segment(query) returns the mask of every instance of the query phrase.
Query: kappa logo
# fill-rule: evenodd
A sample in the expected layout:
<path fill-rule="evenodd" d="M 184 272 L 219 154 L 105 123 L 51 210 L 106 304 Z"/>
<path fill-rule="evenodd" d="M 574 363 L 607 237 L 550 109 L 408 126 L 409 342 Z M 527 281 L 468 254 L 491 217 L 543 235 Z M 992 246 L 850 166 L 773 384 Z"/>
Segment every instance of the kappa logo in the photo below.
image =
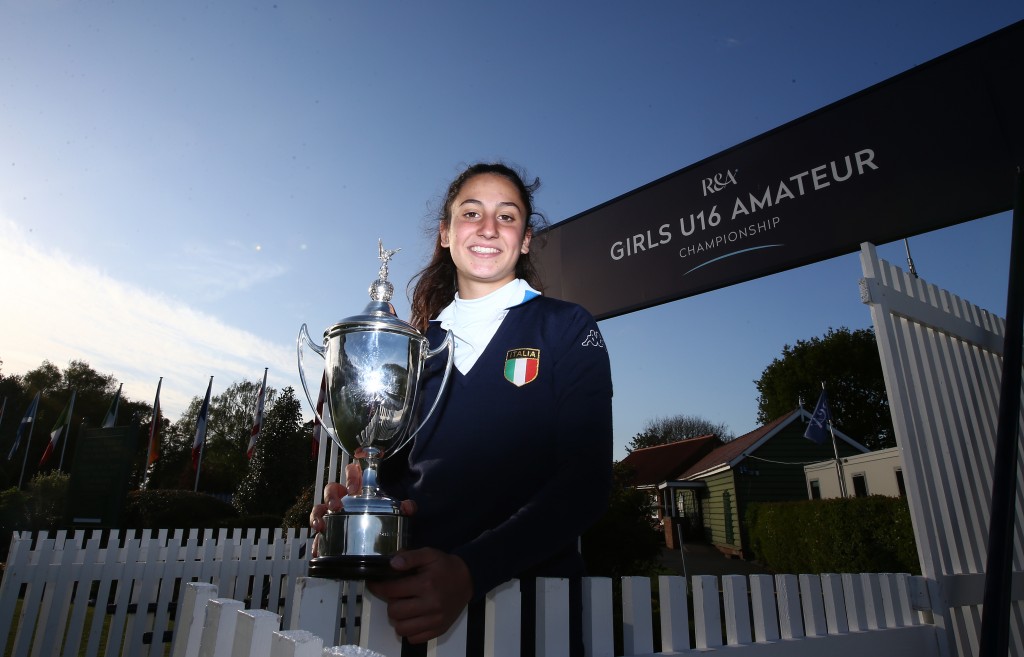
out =
<path fill-rule="evenodd" d="M 504 378 L 517 387 L 521 387 L 535 380 L 539 373 L 540 350 L 535 348 L 518 348 L 507 351 L 504 369 Z"/>
<path fill-rule="evenodd" d="M 582 346 L 592 346 L 604 348 L 605 346 L 602 335 L 596 330 L 592 328 L 582 343 Z"/>

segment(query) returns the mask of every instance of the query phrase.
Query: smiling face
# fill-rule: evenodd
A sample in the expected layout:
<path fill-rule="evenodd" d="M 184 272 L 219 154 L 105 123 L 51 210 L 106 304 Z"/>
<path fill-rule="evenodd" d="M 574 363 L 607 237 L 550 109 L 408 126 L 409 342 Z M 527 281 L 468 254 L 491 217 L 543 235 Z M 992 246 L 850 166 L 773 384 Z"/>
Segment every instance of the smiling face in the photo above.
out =
<path fill-rule="evenodd" d="M 487 295 L 515 279 L 516 264 L 520 255 L 528 253 L 531 235 L 527 227 L 525 204 L 517 188 L 511 181 L 500 175 L 487 173 L 475 176 L 466 181 L 452 203 L 447 220 L 440 223 L 440 246 L 449 249 L 456 267 L 459 294 L 462 299 L 473 299 Z"/>

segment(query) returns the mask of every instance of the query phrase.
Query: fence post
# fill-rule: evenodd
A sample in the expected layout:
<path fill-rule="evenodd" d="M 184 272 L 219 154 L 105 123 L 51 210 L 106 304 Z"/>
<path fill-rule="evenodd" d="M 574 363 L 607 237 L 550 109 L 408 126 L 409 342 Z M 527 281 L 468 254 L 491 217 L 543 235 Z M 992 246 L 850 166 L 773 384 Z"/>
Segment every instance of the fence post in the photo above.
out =
<path fill-rule="evenodd" d="M 536 578 L 536 651 L 537 657 L 563 657 L 569 653 L 569 580 L 562 578 Z"/>
<path fill-rule="evenodd" d="M 821 579 L 818 575 L 803 574 L 799 576 L 801 602 L 803 613 L 805 636 L 823 636 L 827 634 L 825 614 L 823 604 Z"/>
<path fill-rule="evenodd" d="M 797 575 L 781 574 L 775 576 L 776 588 L 778 593 L 779 605 L 780 633 L 782 639 L 798 639 L 804 637 L 804 631 L 802 619 L 802 613 Z"/>
<path fill-rule="evenodd" d="M 214 598 L 207 603 L 206 610 L 206 617 L 202 633 L 199 650 L 200 657 L 226 657 L 230 655 L 238 614 L 244 607 L 242 601 L 226 598 Z"/>
<path fill-rule="evenodd" d="M 750 614 L 747 593 L 747 579 L 742 575 L 723 575 L 722 584 L 724 595 L 724 607 L 726 615 L 726 626 L 727 644 L 732 645 L 751 644 Z"/>
<path fill-rule="evenodd" d="M 493 657 L 514 657 L 521 654 L 521 620 L 522 608 L 520 580 L 514 579 L 500 585 L 487 594 L 485 605 L 485 654 L 489 648 Z"/>
<path fill-rule="evenodd" d="M 271 642 L 271 657 L 322 657 L 324 650 L 324 642 L 320 637 L 308 631 L 302 630 L 289 630 L 287 631 L 279 631 L 272 633 Z"/>
<path fill-rule="evenodd" d="M 715 648 L 723 645 L 721 626 L 721 614 L 719 604 L 718 581 L 716 576 L 693 576 L 691 580 L 693 591 L 694 619 L 696 648 L 701 649 Z"/>
<path fill-rule="evenodd" d="M 389 656 L 401 654 L 401 640 L 395 632 L 388 621 L 386 603 L 365 588 L 362 600 L 362 610 L 359 646 L 373 650 Z"/>
<path fill-rule="evenodd" d="M 280 629 L 280 615 L 266 610 L 258 609 L 243 610 L 238 611 L 236 623 L 235 635 L 231 657 L 270 657 L 272 634 Z"/>
<path fill-rule="evenodd" d="M 780 632 L 775 594 L 772 576 L 761 574 L 750 575 L 750 583 L 754 625 L 755 641 L 760 642 L 774 642 L 780 640 Z"/>
<path fill-rule="evenodd" d="M 678 576 L 659 576 L 659 594 L 662 652 L 685 651 L 690 650 L 689 613 L 686 586 L 686 579 Z M 611 605 L 611 593 L 609 589 L 608 596 L 608 604 Z M 609 621 L 609 632 L 611 627 Z"/>
<path fill-rule="evenodd" d="M 288 627 L 294 630 L 307 630 L 322 638 L 330 645 L 336 645 L 340 627 L 340 604 L 343 582 L 339 580 L 309 577 L 298 577 L 295 582 L 294 591 L 295 599 L 291 609 L 292 614 Z"/>
<path fill-rule="evenodd" d="M 186 583 L 183 589 L 183 598 L 180 612 L 177 617 L 172 643 L 171 657 L 196 657 L 199 653 L 199 649 L 206 613 L 207 602 L 217 596 L 217 587 L 211 584 L 203 582 Z"/>

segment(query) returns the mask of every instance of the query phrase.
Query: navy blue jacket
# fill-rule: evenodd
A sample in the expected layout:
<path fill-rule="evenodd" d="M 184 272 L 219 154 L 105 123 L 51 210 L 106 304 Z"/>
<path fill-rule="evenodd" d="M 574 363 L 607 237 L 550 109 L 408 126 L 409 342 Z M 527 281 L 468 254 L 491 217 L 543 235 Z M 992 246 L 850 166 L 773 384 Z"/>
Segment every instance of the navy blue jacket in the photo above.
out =
<path fill-rule="evenodd" d="M 475 600 L 510 577 L 570 577 L 583 575 L 583 563 L 578 551 L 578 537 L 606 511 L 611 478 L 612 450 L 612 387 L 608 354 L 595 320 L 577 304 L 537 296 L 511 309 L 467 376 L 453 368 L 448 388 L 434 414 L 408 448 L 381 464 L 381 487 L 395 499 L 413 499 L 419 508 L 410 520 L 411 547 L 432 547 L 461 556 L 472 574 Z M 420 401 L 428 409 L 440 386 L 445 358 L 437 355 L 426 364 Z M 435 321 L 426 335 L 434 348 L 445 334 Z"/>

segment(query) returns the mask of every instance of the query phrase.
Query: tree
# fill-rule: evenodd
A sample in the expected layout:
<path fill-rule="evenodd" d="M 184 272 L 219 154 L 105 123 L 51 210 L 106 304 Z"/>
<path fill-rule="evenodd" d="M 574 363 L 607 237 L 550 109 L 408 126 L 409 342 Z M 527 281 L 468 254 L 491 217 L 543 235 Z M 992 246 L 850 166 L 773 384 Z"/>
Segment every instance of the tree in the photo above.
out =
<path fill-rule="evenodd" d="M 20 478 L 22 463 L 26 466 L 26 481 L 35 472 L 47 443 L 48 433 L 67 404 L 73 390 L 77 393 L 68 433 L 62 436 L 58 451 L 65 454 L 63 470 L 70 470 L 81 429 L 100 426 L 118 388 L 112 375 L 99 373 L 83 360 L 72 360 L 63 371 L 46 359 L 40 366 L 20 376 L 0 376 L 0 393 L 8 400 L 4 421 L 0 429 L 0 449 L 9 450 L 13 444 L 18 425 L 36 392 L 41 392 L 41 397 L 30 441 L 25 433 L 17 457 L 9 461 L 0 459 L 0 484 L 16 485 Z M 150 413 L 149 405 L 121 397 L 117 425 L 122 426 L 139 422 Z M 60 468 L 61 460 L 59 452 L 43 467 L 44 472 Z"/>
<path fill-rule="evenodd" d="M 234 491 L 246 473 L 247 461 L 245 457 L 257 402 L 259 383 L 251 381 L 232 382 L 222 393 L 211 397 L 199 481 L 199 491 L 220 494 Z M 198 414 L 203 399 L 196 396 L 175 423 L 160 427 L 160 456 L 150 473 L 147 489 L 169 488 L 191 489 L 195 487 L 196 472 L 192 467 L 192 447 L 195 437 Z M 266 407 L 271 407 L 277 394 L 273 388 L 267 388 Z"/>
<path fill-rule="evenodd" d="M 714 433 L 721 441 L 728 441 L 734 438 L 724 423 L 714 423 L 698 416 L 690 415 L 677 415 L 665 418 L 655 418 L 646 422 L 641 433 L 634 436 L 627 447 L 627 451 L 631 452 L 637 449 L 667 444 Z"/>
<path fill-rule="evenodd" d="M 825 336 L 797 341 L 794 346 L 784 345 L 781 356 L 768 365 L 755 383 L 759 392 L 757 420 L 762 423 L 767 423 L 793 410 L 801 399 L 811 410 L 820 396 L 822 381 L 827 388 L 830 411 L 836 428 L 873 450 L 895 446 L 893 427 L 875 336 L 871 328 L 852 330 L 842 327 L 838 329 L 830 328 Z"/>
<path fill-rule="evenodd" d="M 612 485 L 608 508 L 604 515 L 582 535 L 582 552 L 589 575 L 615 578 L 630 575 L 654 574 L 663 543 L 661 533 L 652 525 L 650 496 L 645 492 L 636 490 L 630 484 L 633 474 L 629 468 L 616 462 L 613 466 Z"/>
<path fill-rule="evenodd" d="M 273 515 L 282 517 L 304 490 L 310 488 L 314 478 L 315 463 L 310 460 L 308 446 L 308 436 L 303 427 L 300 403 L 290 385 L 283 390 L 272 407 L 266 412 L 264 427 L 247 470 L 238 487 L 233 499 L 234 506 L 244 515 Z"/>

